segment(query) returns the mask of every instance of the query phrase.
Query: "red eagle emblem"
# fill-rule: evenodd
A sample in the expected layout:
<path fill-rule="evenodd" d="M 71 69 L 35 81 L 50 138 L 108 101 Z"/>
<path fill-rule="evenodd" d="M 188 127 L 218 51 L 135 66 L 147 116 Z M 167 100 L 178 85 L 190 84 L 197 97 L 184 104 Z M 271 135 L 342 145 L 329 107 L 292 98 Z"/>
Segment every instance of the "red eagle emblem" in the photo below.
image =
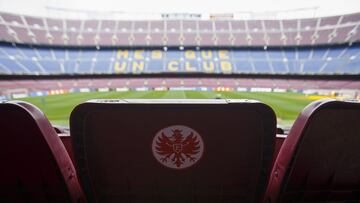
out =
<path fill-rule="evenodd" d="M 180 169 L 188 167 L 192 165 L 200 159 L 202 155 L 203 151 L 203 143 L 201 138 L 199 134 L 195 131 L 185 126 L 173 126 L 162 130 L 156 135 L 153 141 L 153 151 L 154 155 L 158 160 L 162 164 L 171 168 Z"/>

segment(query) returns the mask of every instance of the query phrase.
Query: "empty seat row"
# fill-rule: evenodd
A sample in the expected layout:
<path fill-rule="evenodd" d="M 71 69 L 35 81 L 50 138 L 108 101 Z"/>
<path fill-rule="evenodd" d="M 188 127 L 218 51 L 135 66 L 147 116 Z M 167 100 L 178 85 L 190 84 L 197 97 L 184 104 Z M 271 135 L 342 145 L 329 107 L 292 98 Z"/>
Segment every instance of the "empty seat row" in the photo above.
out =
<path fill-rule="evenodd" d="M 249 100 L 93 100 L 79 105 L 72 112 L 70 120 L 71 143 L 67 137 L 65 145 L 73 147 L 68 149 L 75 163 L 76 170 L 66 149 L 53 128 L 42 112 L 31 104 L 18 101 L 0 103 L 0 113 L 1 141 L 0 156 L 2 161 L 0 183 L 0 202 L 175 202 L 340 202 L 360 201 L 360 127 L 359 123 L 360 103 L 356 102 L 327 99 L 313 102 L 303 110 L 295 122 L 279 151 L 275 153 L 276 135 L 276 115 L 270 107 L 260 102 Z"/>

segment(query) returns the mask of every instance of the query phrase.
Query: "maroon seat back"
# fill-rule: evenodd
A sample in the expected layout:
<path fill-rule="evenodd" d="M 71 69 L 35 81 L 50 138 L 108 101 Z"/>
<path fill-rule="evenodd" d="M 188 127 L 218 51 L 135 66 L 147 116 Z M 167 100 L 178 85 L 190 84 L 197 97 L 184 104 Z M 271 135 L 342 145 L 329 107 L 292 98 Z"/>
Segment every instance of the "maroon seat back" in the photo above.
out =
<path fill-rule="evenodd" d="M 34 106 L 28 103 L 17 101 L 12 102 L 0 103 L 0 133 L 1 137 L 0 148 L 0 158 L 1 162 L 0 169 L 0 202 L 84 202 L 85 200 L 77 178 L 77 174 L 68 154 L 52 126 L 42 112 Z"/>
<path fill-rule="evenodd" d="M 303 202 L 342 201 L 360 200 L 360 102 L 346 102 L 327 99 L 313 102 L 305 108 L 295 122 L 280 151 L 274 165 L 265 197 L 265 202 Z"/>
<path fill-rule="evenodd" d="M 143 203 L 152 202 L 160 203 L 185 202 L 259 202 L 264 193 L 271 165 L 276 126 L 276 121 L 274 113 L 270 107 L 258 102 L 230 100 L 99 100 L 81 104 L 75 108 L 71 115 L 70 122 L 71 135 L 80 178 L 84 186 L 84 190 L 91 202 L 139 202 Z"/>

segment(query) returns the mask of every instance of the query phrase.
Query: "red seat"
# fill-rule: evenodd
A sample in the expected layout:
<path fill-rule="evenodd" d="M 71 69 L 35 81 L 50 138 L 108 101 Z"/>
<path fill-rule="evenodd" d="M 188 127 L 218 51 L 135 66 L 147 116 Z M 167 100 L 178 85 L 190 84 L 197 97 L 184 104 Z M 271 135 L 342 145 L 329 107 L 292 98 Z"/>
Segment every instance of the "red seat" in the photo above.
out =
<path fill-rule="evenodd" d="M 280 150 L 274 165 L 265 197 L 264 202 L 315 202 L 338 201 L 355 201 L 360 200 L 360 102 L 346 102 L 327 99 L 313 102 L 305 108 L 295 122 Z"/>
<path fill-rule="evenodd" d="M 71 137 L 80 178 L 86 194 L 90 202 L 146 202 L 167 203 L 180 202 L 184 203 L 199 202 L 260 202 L 264 194 L 271 168 L 276 128 L 276 121 L 274 113 L 271 108 L 259 102 L 239 100 L 100 100 L 81 104 L 75 108 L 71 115 L 70 122 Z"/>
<path fill-rule="evenodd" d="M 75 169 L 61 141 L 45 116 L 38 108 L 28 103 L 17 101 L 0 103 L 0 133 L 1 137 L 0 148 L 0 158 L 1 162 L 0 169 L 0 202 L 9 202 L 13 203 L 20 202 L 85 202 L 84 196 L 76 175 Z"/>

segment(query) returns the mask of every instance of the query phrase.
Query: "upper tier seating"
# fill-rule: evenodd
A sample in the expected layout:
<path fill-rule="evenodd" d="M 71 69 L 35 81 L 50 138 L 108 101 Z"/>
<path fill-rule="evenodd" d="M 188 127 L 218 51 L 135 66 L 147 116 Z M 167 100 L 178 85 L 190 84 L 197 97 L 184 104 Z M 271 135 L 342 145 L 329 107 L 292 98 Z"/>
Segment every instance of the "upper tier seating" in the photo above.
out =
<path fill-rule="evenodd" d="M 264 193 L 271 167 L 274 148 L 276 125 L 275 115 L 271 108 L 260 102 L 240 100 L 97 100 L 81 104 L 73 110 L 70 120 L 70 130 L 80 178 L 89 202 L 154 202 L 158 203 L 187 202 L 260 202 Z"/>
<path fill-rule="evenodd" d="M 80 17 L 78 11 L 74 12 L 67 10 L 56 10 L 56 12 L 46 12 L 46 16 L 38 16 L 38 13 L 28 13 L 28 16 L 18 12 L 12 13 L 11 8 L 5 12 L 0 12 L 0 40 L 15 43 L 66 46 L 97 46 L 101 47 L 116 46 L 131 47 L 129 46 L 151 47 L 158 46 L 213 47 L 236 46 L 302 46 L 332 44 L 349 44 L 360 41 L 360 34 L 359 30 L 360 12 L 334 16 L 322 16 L 317 12 L 317 8 L 306 9 L 279 11 L 274 12 L 270 15 L 244 12 L 228 13 L 231 19 L 204 14 L 199 17 L 190 16 L 184 17 L 166 17 L 159 13 L 152 13 L 150 18 L 146 13 L 127 13 L 105 12 L 97 13 L 82 11 Z"/>
<path fill-rule="evenodd" d="M 283 202 L 309 202 L 344 201 L 351 202 L 360 200 L 360 127 L 359 123 L 360 109 L 360 102 L 346 102 L 327 99 L 313 102 L 305 108 L 297 119 L 285 141 L 282 146 L 275 162 L 267 189 L 264 202 L 268 203 Z"/>
<path fill-rule="evenodd" d="M 22 202 L 62 202 L 85 202 L 85 198 L 79 184 L 74 166 L 60 139 L 43 113 L 36 107 L 28 103 L 17 101 L 0 103 L 0 125 L 1 131 L 0 154 L 1 165 L 0 170 L 0 202 L 7 202 L 11 203 Z"/>

